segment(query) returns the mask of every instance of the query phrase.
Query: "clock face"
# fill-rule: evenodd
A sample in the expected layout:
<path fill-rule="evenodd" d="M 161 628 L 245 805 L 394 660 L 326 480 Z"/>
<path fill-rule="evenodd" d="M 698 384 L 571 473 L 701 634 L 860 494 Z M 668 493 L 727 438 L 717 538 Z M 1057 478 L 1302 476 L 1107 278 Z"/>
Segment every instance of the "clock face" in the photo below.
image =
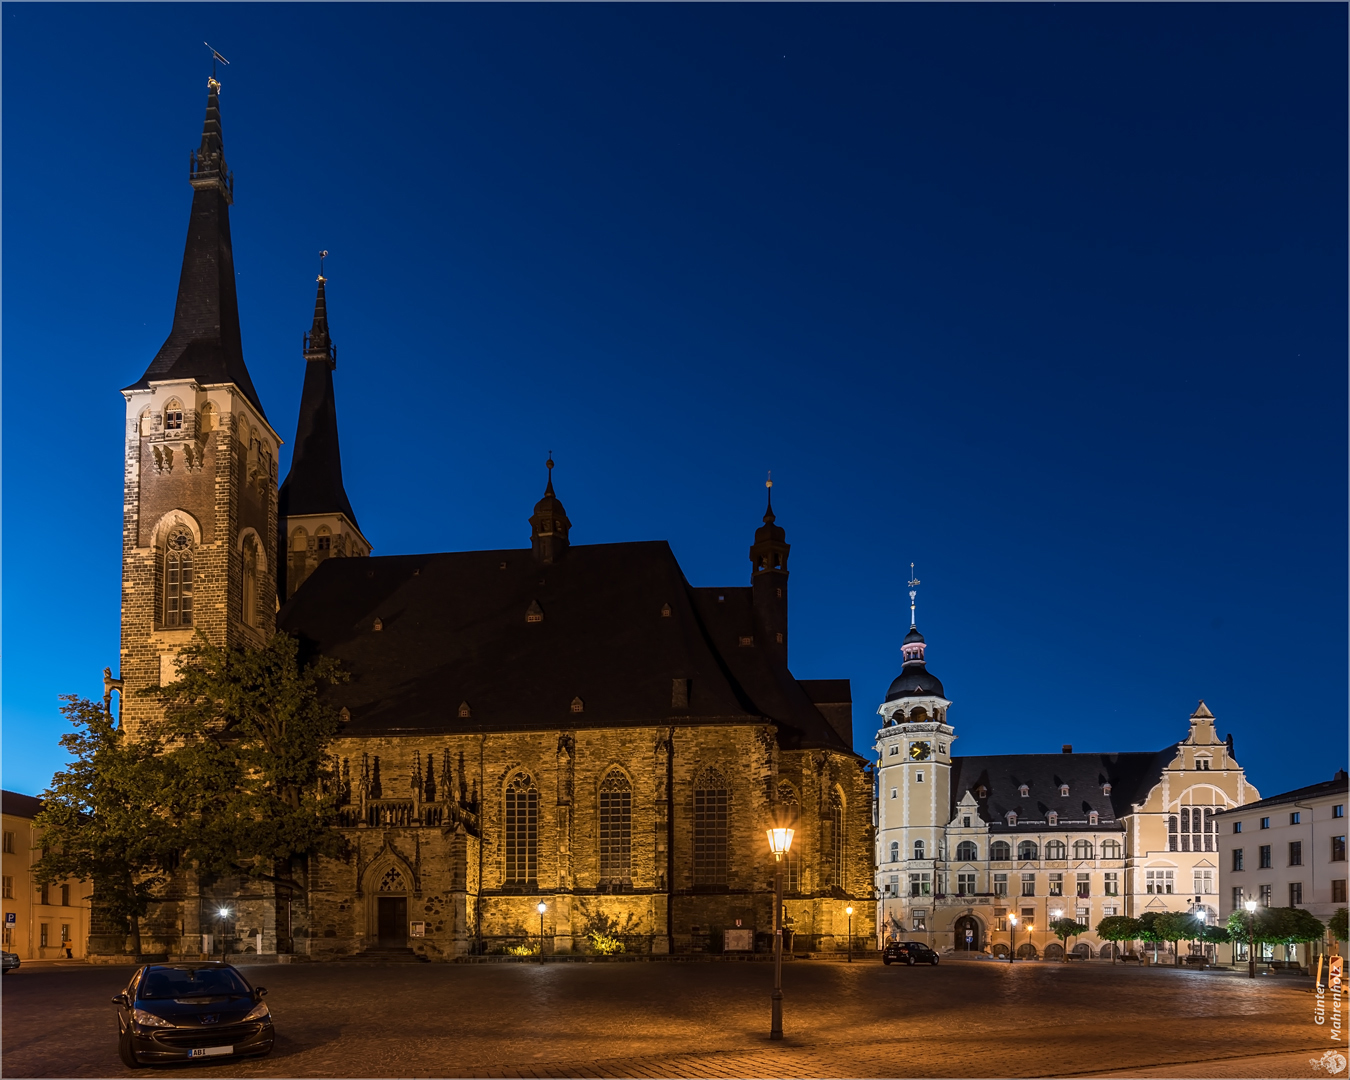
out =
<path fill-rule="evenodd" d="M 931 746 L 929 742 L 925 741 L 920 741 L 911 743 L 909 749 L 910 756 L 913 760 L 920 761 L 926 760 L 930 757 L 931 751 Z"/>

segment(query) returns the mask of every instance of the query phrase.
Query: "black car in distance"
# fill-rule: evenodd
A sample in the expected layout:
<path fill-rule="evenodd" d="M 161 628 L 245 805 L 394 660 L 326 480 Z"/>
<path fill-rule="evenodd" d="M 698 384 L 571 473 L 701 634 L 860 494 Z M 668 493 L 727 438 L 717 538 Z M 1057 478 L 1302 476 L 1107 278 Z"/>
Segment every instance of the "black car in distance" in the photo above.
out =
<path fill-rule="evenodd" d="M 895 962 L 903 963 L 911 966 L 917 963 L 924 963 L 936 966 L 939 962 L 939 956 L 935 951 L 925 944 L 917 942 L 888 941 L 884 947 L 882 959 L 885 966 Z"/>
<path fill-rule="evenodd" d="M 147 1064 L 223 1056 L 263 1056 L 271 1051 L 275 1037 L 269 1007 L 262 1002 L 266 989 L 252 986 L 233 966 L 219 962 L 192 964 L 159 964 L 143 966 L 136 971 L 125 990 L 111 999 L 118 1006 L 119 1054 L 124 1064 L 131 1068 Z"/>

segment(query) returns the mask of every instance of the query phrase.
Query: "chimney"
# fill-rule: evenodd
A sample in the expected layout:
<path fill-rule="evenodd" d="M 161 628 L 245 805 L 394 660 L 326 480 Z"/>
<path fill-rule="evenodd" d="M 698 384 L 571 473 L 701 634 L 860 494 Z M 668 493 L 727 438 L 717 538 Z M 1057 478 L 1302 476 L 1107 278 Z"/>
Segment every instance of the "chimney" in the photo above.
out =
<path fill-rule="evenodd" d="M 1071 754 L 1073 751 L 1072 744 L 1062 744 L 1062 754 Z"/>

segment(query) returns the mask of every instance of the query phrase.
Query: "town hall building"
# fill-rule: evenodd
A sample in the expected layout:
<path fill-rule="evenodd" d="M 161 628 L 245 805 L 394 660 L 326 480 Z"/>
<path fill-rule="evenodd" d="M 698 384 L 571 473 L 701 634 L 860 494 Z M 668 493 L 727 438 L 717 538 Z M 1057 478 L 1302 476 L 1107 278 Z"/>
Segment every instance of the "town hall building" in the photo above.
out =
<path fill-rule="evenodd" d="M 849 680 L 798 680 L 789 669 L 789 543 L 770 503 L 748 541 L 748 581 L 724 588 L 690 584 L 666 541 L 584 544 L 555 489 L 551 459 L 542 498 L 521 508 L 522 547 L 504 550 L 376 556 L 343 486 L 335 390 L 336 355 L 322 273 L 311 326 L 295 369 L 304 384 L 289 475 L 279 484 L 280 434 L 250 379 L 242 348 L 229 217 L 234 188 L 223 145 L 217 84 L 211 79 L 201 143 L 191 160 L 192 205 L 172 329 L 140 378 L 122 390 L 126 409 L 120 724 L 133 735 L 160 722 L 160 705 L 135 691 L 174 682 L 178 653 L 200 633 L 217 646 L 261 646 L 278 630 L 294 635 L 305 650 L 336 659 L 351 677 L 328 698 L 343 722 L 331 752 L 349 858 L 297 858 L 268 878 L 204 885 L 186 867 L 174 874 L 141 929 L 146 950 L 190 956 L 219 950 L 224 931 L 243 949 L 333 958 L 381 950 L 441 960 L 539 943 L 547 953 L 585 949 L 591 931 L 604 931 L 639 953 L 768 949 L 773 920 L 774 863 L 764 831 L 786 806 L 797 828 L 786 871 L 786 917 L 796 950 L 843 949 L 850 918 L 857 937 L 872 940 L 873 841 L 871 764 L 854 751 Z M 91 952 L 119 955 L 123 941 L 106 927 L 91 937 Z"/>

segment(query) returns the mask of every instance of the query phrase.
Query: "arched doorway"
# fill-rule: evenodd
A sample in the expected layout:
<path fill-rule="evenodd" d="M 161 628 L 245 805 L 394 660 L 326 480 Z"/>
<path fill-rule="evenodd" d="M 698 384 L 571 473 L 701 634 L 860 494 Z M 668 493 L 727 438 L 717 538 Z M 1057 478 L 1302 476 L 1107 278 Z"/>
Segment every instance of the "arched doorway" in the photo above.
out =
<path fill-rule="evenodd" d="M 377 946 L 384 948 L 405 948 L 408 943 L 408 888 L 402 868 L 391 864 L 380 876 L 373 898 L 374 911 L 372 912 Z"/>
<path fill-rule="evenodd" d="M 966 915 L 956 920 L 953 927 L 955 939 L 954 943 L 956 951 L 982 951 L 984 946 L 980 923 L 974 916 Z"/>

